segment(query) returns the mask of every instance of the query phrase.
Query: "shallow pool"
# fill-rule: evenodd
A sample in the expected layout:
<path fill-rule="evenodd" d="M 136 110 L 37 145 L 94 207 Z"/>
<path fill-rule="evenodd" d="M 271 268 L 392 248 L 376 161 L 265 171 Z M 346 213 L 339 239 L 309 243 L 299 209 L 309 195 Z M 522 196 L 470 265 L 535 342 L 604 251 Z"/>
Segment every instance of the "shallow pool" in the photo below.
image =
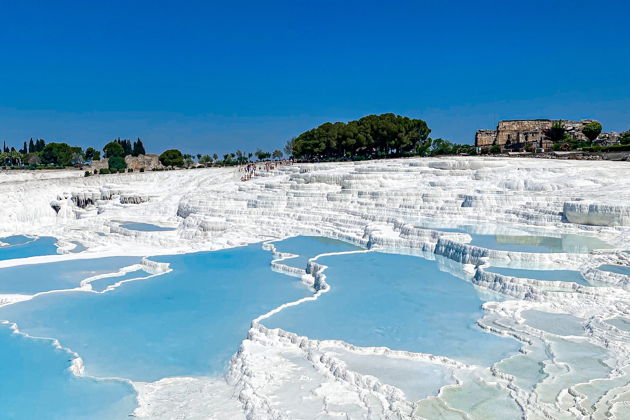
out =
<path fill-rule="evenodd" d="M 475 234 L 471 234 L 472 240 L 470 244 L 476 246 L 491 249 L 507 251 L 543 253 L 588 253 L 594 249 L 602 249 L 609 248 L 611 246 L 597 238 L 588 236 L 568 234 L 564 234 L 559 237 L 532 235 L 495 235 Z"/>
<path fill-rule="evenodd" d="M 398 350 L 403 350 L 447 356 L 467 362 L 488 365 L 516 352 L 520 346 L 517 341 L 487 333 L 476 326 L 476 321 L 484 315 L 481 307 L 483 301 L 471 284 L 439 270 L 435 262 L 418 257 L 370 252 L 324 257 L 317 261 L 330 267 L 326 270 L 327 280 L 332 289 L 314 302 L 308 302 L 286 309 L 262 322 L 269 328 L 279 328 L 315 339 L 336 339 L 360 346 L 383 346 Z"/>
<path fill-rule="evenodd" d="M 574 282 L 581 285 L 590 286 L 592 285 L 586 280 L 584 278 L 579 271 L 569 270 L 539 270 L 521 269 L 498 267 L 488 267 L 486 271 L 507 276 L 525 278 L 546 281 L 553 281 Z"/>
<path fill-rule="evenodd" d="M 96 275 L 115 272 L 123 267 L 140 263 L 140 257 L 109 257 L 96 259 L 84 259 L 10 267 L 0 269 L 0 294 L 32 294 L 54 290 L 72 289 L 78 287 L 82 280 Z"/>
<path fill-rule="evenodd" d="M 152 232 L 167 231 L 172 231 L 176 230 L 175 228 L 165 227 L 147 223 L 135 222 L 119 222 L 121 227 L 126 229 L 138 231 Z"/>
<path fill-rule="evenodd" d="M 32 339 L 19 334 L 14 334 L 7 324 L 1 324 L 0 329 L 0 397 L 1 417 L 15 419 L 66 419 L 73 418 L 118 419 L 127 418 L 133 411 L 136 405 L 135 392 L 128 383 L 116 380 L 97 380 L 89 378 L 80 378 L 73 375 L 69 369 L 73 356 L 64 350 L 54 348 L 50 340 Z"/>
<path fill-rule="evenodd" d="M 607 264 L 608 265 L 603 265 L 597 268 L 600 270 L 609 272 L 617 274 L 621 274 L 630 277 L 630 267 L 626 266 Z"/>
<path fill-rule="evenodd" d="M 311 294 L 308 288 L 294 278 L 273 272 L 269 266 L 271 254 L 261 248 L 259 243 L 250 246 L 219 251 L 156 257 L 153 260 L 171 263 L 172 272 L 141 281 L 127 283 L 121 287 L 103 294 L 76 292 L 42 295 L 32 300 L 0 308 L 0 318 L 16 322 L 22 330 L 32 335 L 57 338 L 63 344 L 82 356 L 88 374 L 101 377 L 117 376 L 142 381 L 151 381 L 170 376 L 209 376 L 223 373 L 228 361 L 246 336 L 252 319 L 282 304 Z"/>
<path fill-rule="evenodd" d="M 53 255 L 57 253 L 57 248 L 54 244 L 58 241 L 52 237 L 40 237 L 33 240 L 22 242 L 22 239 L 18 239 L 15 245 L 0 247 L 0 260 L 5 260 L 46 255 Z M 2 242 L 6 242 L 7 237 L 1 240 Z"/>
<path fill-rule="evenodd" d="M 140 270 L 131 271 L 119 276 L 106 277 L 91 281 L 90 284 L 93 290 L 99 292 L 104 290 L 111 285 L 118 283 L 118 282 L 135 279 L 145 279 L 149 277 L 150 273 L 140 269 Z"/>
<path fill-rule="evenodd" d="M 21 245 L 22 245 L 32 241 L 36 238 L 33 238 L 21 235 L 15 235 L 13 236 L 6 237 L 4 238 L 0 238 L 0 242 L 1 242 L 8 245 L 4 246 Z"/>
<path fill-rule="evenodd" d="M 297 236 L 273 243 L 277 251 L 295 254 L 299 256 L 284 260 L 280 263 L 293 267 L 305 269 L 309 259 L 321 254 L 335 252 L 341 252 L 362 249 L 349 243 L 334 239 L 314 236 Z"/>

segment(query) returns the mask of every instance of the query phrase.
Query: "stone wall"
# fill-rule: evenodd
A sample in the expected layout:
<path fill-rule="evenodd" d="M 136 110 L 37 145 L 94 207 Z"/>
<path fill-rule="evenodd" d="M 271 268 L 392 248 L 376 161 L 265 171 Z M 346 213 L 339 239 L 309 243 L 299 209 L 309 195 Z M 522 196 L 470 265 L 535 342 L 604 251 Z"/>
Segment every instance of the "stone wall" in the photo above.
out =
<path fill-rule="evenodd" d="M 129 155 L 125 157 L 125 162 L 128 168 L 137 171 L 143 168 L 145 171 L 149 171 L 155 168 L 161 168 L 164 166 L 160 163 L 158 154 L 148 154 L 144 155 L 134 156 Z"/>
<path fill-rule="evenodd" d="M 480 147 L 491 146 L 494 142 L 496 138 L 497 132 L 496 130 L 477 130 L 475 138 L 475 146 Z"/>
<path fill-rule="evenodd" d="M 163 168 L 163 165 L 160 163 L 158 154 L 148 154 L 144 155 L 134 156 L 128 155 L 124 158 L 128 169 L 133 169 L 134 172 L 143 169 L 149 171 L 155 168 Z M 108 168 L 108 158 L 104 158 L 100 160 L 92 162 L 88 169 L 92 171 L 96 170 L 97 171 Z"/>
<path fill-rule="evenodd" d="M 535 119 L 533 120 L 504 120 L 499 122 L 496 130 L 478 130 L 475 137 L 475 146 L 480 147 L 487 147 L 495 144 L 500 146 L 505 149 L 522 150 L 528 147 L 545 148 L 549 148 L 553 143 L 549 137 L 548 132 L 557 120 L 545 119 Z M 579 141 L 589 141 L 582 131 L 585 125 L 596 120 L 587 120 L 575 121 L 561 120 L 566 131 L 569 136 Z M 601 140 L 613 144 L 616 138 L 614 133 L 601 133 L 596 141 Z"/>
<path fill-rule="evenodd" d="M 94 171 L 94 170 L 98 171 L 101 169 L 108 169 L 108 158 L 104 158 L 96 161 L 92 161 L 91 165 L 89 166 L 89 170 Z"/>

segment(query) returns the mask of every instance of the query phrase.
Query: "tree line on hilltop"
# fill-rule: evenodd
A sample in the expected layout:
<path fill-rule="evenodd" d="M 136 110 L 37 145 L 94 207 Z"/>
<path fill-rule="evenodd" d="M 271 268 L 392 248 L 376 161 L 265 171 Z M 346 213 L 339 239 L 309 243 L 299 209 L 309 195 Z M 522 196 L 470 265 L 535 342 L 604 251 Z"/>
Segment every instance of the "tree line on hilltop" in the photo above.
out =
<path fill-rule="evenodd" d="M 502 149 L 498 146 L 480 150 L 469 144 L 457 144 L 441 138 L 431 139 L 431 130 L 425 121 L 388 113 L 379 115 L 369 115 L 350 122 L 327 122 L 315 128 L 308 130 L 289 140 L 283 150 L 246 152 L 240 150 L 220 156 L 216 154 L 185 154 L 177 149 L 169 149 L 159 155 L 159 160 L 165 168 L 179 168 L 240 165 L 255 161 L 276 160 L 286 157 L 308 161 L 357 160 L 409 156 L 431 156 L 456 154 L 499 153 Z M 42 139 L 31 139 L 18 149 L 3 144 L 0 154 L 0 166 L 18 169 L 62 168 L 70 166 L 81 166 L 100 160 L 101 152 L 92 147 L 83 148 L 62 142 L 47 143 Z M 134 141 L 118 138 L 107 143 L 102 149 L 104 157 L 108 158 L 108 168 L 101 169 L 102 173 L 126 171 L 127 166 L 125 157 L 145 155 L 146 151 L 141 138 Z M 591 147 L 586 143 L 582 144 L 571 138 L 560 120 L 552 126 L 548 134 L 555 143 L 554 149 L 581 147 L 585 150 L 594 149 L 600 146 Z M 593 122 L 585 126 L 582 131 L 589 141 L 594 140 L 602 131 L 601 123 Z M 620 147 L 630 147 L 630 130 L 620 134 Z"/>
<path fill-rule="evenodd" d="M 456 144 L 441 138 L 433 139 L 429 137 L 431 131 L 426 122 L 420 119 L 413 119 L 391 113 L 377 115 L 369 115 L 347 123 L 339 122 L 333 123 L 327 122 L 313 129 L 309 130 L 290 140 L 285 147 L 287 154 L 303 160 L 329 160 L 350 159 L 355 160 L 407 156 L 430 156 L 461 153 L 475 153 L 474 146 Z"/>

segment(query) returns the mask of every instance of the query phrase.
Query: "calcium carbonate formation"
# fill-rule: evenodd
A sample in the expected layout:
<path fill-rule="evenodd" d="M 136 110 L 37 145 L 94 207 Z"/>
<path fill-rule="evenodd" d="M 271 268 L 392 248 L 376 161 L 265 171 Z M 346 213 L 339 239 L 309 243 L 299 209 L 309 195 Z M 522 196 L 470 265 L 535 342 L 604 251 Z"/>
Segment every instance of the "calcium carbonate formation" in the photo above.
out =
<path fill-rule="evenodd" d="M 151 383 L 133 383 L 139 397 L 135 416 L 151 418 L 434 418 L 459 419 L 511 418 L 551 419 L 562 418 L 630 418 L 630 330 L 624 322 L 630 318 L 630 277 L 599 269 L 603 264 L 630 266 L 630 208 L 630 164 L 622 162 L 450 157 L 389 160 L 363 162 L 283 165 L 243 183 L 237 168 L 218 168 L 81 177 L 82 172 L 1 172 L 0 236 L 19 234 L 55 236 L 62 244 L 81 243 L 89 249 L 73 255 L 69 246 L 61 247 L 59 255 L 0 261 L 1 266 L 113 255 L 151 256 L 138 267 L 156 276 L 171 269 L 160 262 L 159 255 L 226 248 L 260 241 L 274 256 L 271 269 L 299 278 L 313 289 L 313 296 L 284 305 L 253 320 L 249 332 L 232 358 L 226 378 L 167 378 Z M 435 260 L 440 269 L 475 285 L 479 293 L 500 293 L 504 298 L 486 303 L 478 326 L 490 334 L 515 338 L 523 345 L 520 352 L 491 366 L 470 365 L 438 355 L 357 346 L 341 341 L 320 341 L 264 326 L 264 319 L 286 307 L 324 298 L 330 287 L 326 280 L 326 267 L 313 258 L 302 270 L 282 263 L 292 255 L 277 251 L 272 241 L 296 235 L 315 235 L 347 241 L 370 251 L 403 253 Z M 493 249 L 474 244 L 471 233 L 513 236 L 526 235 L 534 229 L 550 238 L 594 237 L 609 245 L 593 250 L 576 241 L 563 243 L 564 252 L 548 253 Z M 489 266 L 529 269 L 577 270 L 596 287 L 509 276 L 488 271 Z M 397 380 L 420 365 L 440 371 L 447 383 L 427 398 L 411 399 L 404 380 Z M 152 223 L 177 228 L 171 231 L 145 232 L 123 228 L 120 220 Z M 389 367 L 387 378 L 375 376 L 360 360 Z M 30 298 L 25 296 L 0 295 L 0 305 Z M 414 378 L 418 383 L 436 381 L 436 376 Z M 463 224 L 472 226 L 468 232 L 448 229 Z M 72 366 L 83 366 L 78 354 Z"/>

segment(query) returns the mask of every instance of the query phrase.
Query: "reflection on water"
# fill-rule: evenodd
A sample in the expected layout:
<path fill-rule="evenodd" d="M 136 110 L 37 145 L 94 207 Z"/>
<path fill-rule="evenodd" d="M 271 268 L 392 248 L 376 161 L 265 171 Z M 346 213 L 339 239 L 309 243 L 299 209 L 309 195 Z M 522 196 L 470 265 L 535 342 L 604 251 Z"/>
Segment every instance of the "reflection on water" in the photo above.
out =
<path fill-rule="evenodd" d="M 437 263 L 418 257 L 372 252 L 324 257 L 317 261 L 330 267 L 326 271 L 327 280 L 332 289 L 315 301 L 288 308 L 263 321 L 266 327 L 280 328 L 316 339 L 338 339 L 360 346 L 384 346 L 392 349 L 435 354 L 456 358 L 468 362 L 487 365 L 517 351 L 520 345 L 514 340 L 487 333 L 476 327 L 476 321 L 484 316 L 481 307 L 483 301 L 471 284 L 440 270 Z"/>
<path fill-rule="evenodd" d="M 464 224 L 446 224 L 433 221 L 421 220 L 415 224 L 420 227 L 433 229 L 448 232 L 467 233 L 472 237 L 471 245 L 489 249 L 519 252 L 552 253 L 588 253 L 595 249 L 610 249 L 611 245 L 594 236 L 571 234 L 560 234 L 556 236 L 551 236 L 548 231 L 540 230 L 530 227 L 523 227 L 515 228 L 508 225 L 480 224 L 476 225 Z"/>
<path fill-rule="evenodd" d="M 33 335 L 53 337 L 82 356 L 88 374 L 103 377 L 120 377 L 143 381 L 152 381 L 171 376 L 206 376 L 222 374 L 229 360 L 246 336 L 252 319 L 282 304 L 310 295 L 311 291 L 294 278 L 274 272 L 270 268 L 271 254 L 261 248 L 260 243 L 249 246 L 218 251 L 155 257 L 154 261 L 169 262 L 173 271 L 141 281 L 129 282 L 123 286 L 103 294 L 76 292 L 42 295 L 32 300 L 0 308 L 0 319 L 7 319 L 18 324 L 21 330 Z"/>

